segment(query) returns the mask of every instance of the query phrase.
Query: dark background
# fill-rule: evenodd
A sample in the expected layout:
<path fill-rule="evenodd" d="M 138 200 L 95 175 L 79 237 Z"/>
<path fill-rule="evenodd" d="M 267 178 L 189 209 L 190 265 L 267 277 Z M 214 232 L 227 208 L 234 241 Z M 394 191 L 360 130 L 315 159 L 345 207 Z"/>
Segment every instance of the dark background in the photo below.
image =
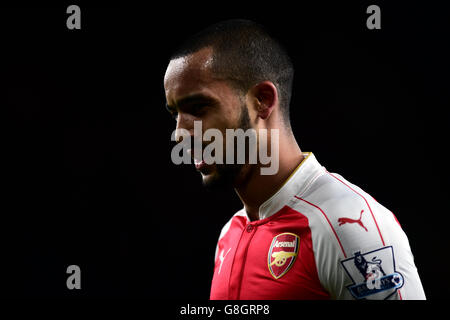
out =
<path fill-rule="evenodd" d="M 2 296 L 27 297 L 128 297 L 208 299 L 215 246 L 221 228 L 241 206 L 234 192 L 215 194 L 204 190 L 198 173 L 190 166 L 173 166 L 169 155 L 173 144 L 170 139 L 175 123 L 164 108 L 165 101 L 162 81 L 170 52 L 187 36 L 212 23 L 226 18 L 248 18 L 264 24 L 285 44 L 294 61 L 296 72 L 291 117 L 295 134 L 303 151 L 313 151 L 321 164 L 362 188 L 395 213 L 408 237 L 427 297 L 433 299 L 449 298 L 447 222 L 449 224 L 447 158 L 449 117 L 448 48 L 448 11 L 436 4 L 403 2 L 396 5 L 377 2 L 307 6 L 299 2 L 253 3 L 214 2 L 194 4 L 186 1 L 182 4 L 169 2 L 149 7 L 104 4 L 98 7 L 81 4 L 81 30 L 67 30 L 67 5 L 7 7 L 0 8 L 0 105 L 2 134 L 2 171 L 1 256 Z M 72 264 L 81 266 L 82 289 L 69 291 L 66 286 L 66 267 Z M 366 8 L 370 3 L 381 6 L 382 30 L 368 30 Z"/>

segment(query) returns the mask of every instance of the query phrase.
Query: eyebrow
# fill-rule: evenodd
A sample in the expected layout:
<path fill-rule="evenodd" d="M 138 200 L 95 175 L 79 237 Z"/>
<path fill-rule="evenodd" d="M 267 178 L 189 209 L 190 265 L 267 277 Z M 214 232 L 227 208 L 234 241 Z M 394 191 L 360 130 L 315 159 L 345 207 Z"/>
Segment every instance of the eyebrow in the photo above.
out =
<path fill-rule="evenodd" d="M 213 105 L 217 104 L 218 102 L 216 99 L 209 96 L 203 95 L 205 94 L 197 93 L 199 94 L 195 94 L 179 99 L 176 104 L 179 108 L 186 105 L 198 103 L 205 103 Z M 176 110 L 177 108 L 166 103 L 166 109 L 170 112 Z"/>

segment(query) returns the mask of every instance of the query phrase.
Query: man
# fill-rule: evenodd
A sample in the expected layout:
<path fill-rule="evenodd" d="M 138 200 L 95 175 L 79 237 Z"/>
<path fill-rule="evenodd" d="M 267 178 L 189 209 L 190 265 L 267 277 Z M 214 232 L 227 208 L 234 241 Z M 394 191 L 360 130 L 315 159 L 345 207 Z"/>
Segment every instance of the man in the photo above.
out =
<path fill-rule="evenodd" d="M 232 185 L 245 206 L 233 216 L 221 231 L 216 250 L 215 264 L 210 299 L 426 299 L 406 236 L 393 214 L 365 192 L 339 175 L 330 173 L 320 165 L 312 153 L 303 153 L 298 146 L 289 122 L 289 108 L 294 70 L 291 62 L 283 47 L 260 26 L 247 20 L 231 20 L 218 23 L 197 34 L 187 42 L 173 55 L 167 68 L 164 80 L 167 107 L 177 121 L 175 138 L 179 142 L 183 140 L 182 131 L 194 137 L 195 121 L 201 121 L 203 131 L 214 128 L 226 135 L 226 129 L 254 129 L 260 142 L 262 138 L 259 132 L 266 132 L 269 143 L 276 141 L 278 168 L 275 174 L 266 175 L 261 173 L 262 163 L 208 163 L 194 156 L 196 150 L 191 150 L 197 170 L 201 173 L 204 185 L 208 187 Z M 208 146 L 208 142 L 202 141 L 201 148 Z M 275 128 L 278 135 L 271 134 Z M 231 150 L 225 148 L 224 155 Z"/>

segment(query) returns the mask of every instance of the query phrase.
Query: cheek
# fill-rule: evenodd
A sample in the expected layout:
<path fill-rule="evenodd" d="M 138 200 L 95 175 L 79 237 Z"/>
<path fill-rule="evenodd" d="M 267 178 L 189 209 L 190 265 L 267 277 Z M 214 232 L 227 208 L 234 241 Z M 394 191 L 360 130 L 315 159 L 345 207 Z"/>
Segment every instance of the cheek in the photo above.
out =
<path fill-rule="evenodd" d="M 238 122 L 238 117 L 233 110 L 223 108 L 221 109 L 212 111 L 208 116 L 203 118 L 203 122 L 202 122 L 204 130 L 211 128 L 217 129 L 225 133 L 225 130 L 229 128 L 235 128 Z"/>
<path fill-rule="evenodd" d="M 226 122 L 229 128 L 235 128 L 239 121 L 242 109 L 246 104 L 243 98 L 242 98 L 229 88 L 224 92 L 226 92 L 221 98 L 221 104 L 218 109 L 218 110 L 223 121 Z"/>
<path fill-rule="evenodd" d="M 223 108 L 223 114 L 225 119 L 230 123 L 236 123 L 239 118 L 240 110 L 240 106 L 238 105 L 230 105 L 228 106 Z"/>
<path fill-rule="evenodd" d="M 227 123 L 227 127 L 232 129 L 241 128 L 242 126 L 242 117 L 248 118 L 248 117 L 248 112 L 244 112 L 242 111 L 246 111 L 248 110 L 246 106 L 243 102 L 237 101 L 234 105 L 228 108 L 227 109 L 225 113 L 224 111 L 225 117 L 224 115 L 225 120 Z M 245 117 L 245 113 L 247 114 Z"/>

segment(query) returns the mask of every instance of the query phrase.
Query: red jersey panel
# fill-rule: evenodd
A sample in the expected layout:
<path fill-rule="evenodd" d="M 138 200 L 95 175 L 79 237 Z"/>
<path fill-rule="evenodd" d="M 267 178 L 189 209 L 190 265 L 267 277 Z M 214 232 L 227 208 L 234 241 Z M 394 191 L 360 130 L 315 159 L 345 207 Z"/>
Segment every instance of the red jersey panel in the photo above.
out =
<path fill-rule="evenodd" d="M 259 207 L 259 221 L 250 221 L 244 209 L 236 213 L 222 229 L 216 249 L 215 268 L 212 282 L 210 298 L 216 300 L 233 300 L 352 299 L 426 299 L 406 236 L 393 214 L 362 190 L 338 175 L 329 173 L 317 161 L 312 153 L 305 153 L 305 158 L 280 190 Z"/>
<path fill-rule="evenodd" d="M 218 244 L 219 255 L 216 261 L 216 266 L 211 293 L 211 299 L 236 299 L 262 299 L 266 300 L 285 299 L 328 299 L 330 295 L 321 287 L 318 277 L 311 240 L 311 234 L 307 217 L 286 206 L 277 213 L 267 218 L 249 223 L 245 217 L 237 216 L 233 219 L 227 237 Z M 275 252 L 283 253 L 290 252 L 285 248 L 294 248 L 290 257 L 282 257 L 275 259 L 281 254 L 273 256 Z M 290 239 L 275 239 L 279 235 L 287 234 L 291 235 Z M 284 250 L 269 250 L 275 248 L 286 249 Z"/>

